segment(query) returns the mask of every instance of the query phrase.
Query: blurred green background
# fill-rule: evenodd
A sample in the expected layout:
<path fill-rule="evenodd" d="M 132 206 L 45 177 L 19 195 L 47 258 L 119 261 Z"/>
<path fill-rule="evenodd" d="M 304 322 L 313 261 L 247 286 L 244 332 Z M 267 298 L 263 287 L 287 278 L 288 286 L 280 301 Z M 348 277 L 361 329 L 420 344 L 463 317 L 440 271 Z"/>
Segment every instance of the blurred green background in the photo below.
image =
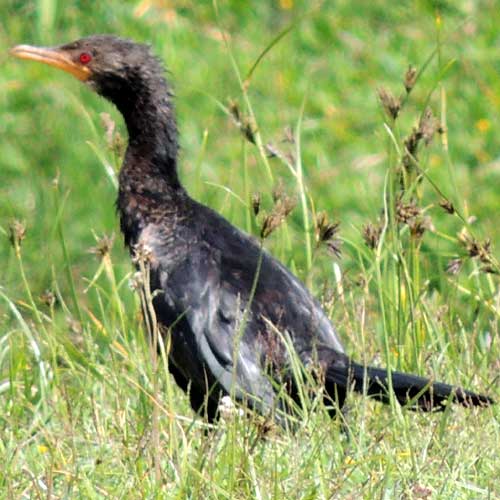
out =
<path fill-rule="evenodd" d="M 326 209 L 334 219 L 341 219 L 344 238 L 358 240 L 362 224 L 379 216 L 386 164 L 387 136 L 376 91 L 382 85 L 400 94 L 402 77 L 410 63 L 420 69 L 435 49 L 438 36 L 442 39 L 441 66 L 453 62 L 443 79 L 450 155 L 457 181 L 459 201 L 470 215 L 478 217 L 478 234 L 499 241 L 498 213 L 500 168 L 497 136 L 500 99 L 500 49 L 498 37 L 498 7 L 495 1 L 428 2 L 307 2 L 288 0 L 261 2 L 220 2 L 217 16 L 212 2 L 164 1 L 77 2 L 65 3 L 55 1 L 23 2 L 5 1 L 1 5 L 0 144 L 0 233 L 1 283 L 15 294 L 19 277 L 13 265 L 7 227 L 12 219 L 25 220 L 27 231 L 24 254 L 30 281 L 40 292 L 51 286 L 51 267 L 60 265 L 61 247 L 54 237 L 56 214 L 53 181 L 57 177 L 64 205 L 59 216 L 65 228 L 68 249 L 75 276 L 91 275 L 98 263 L 86 252 L 95 242 L 92 232 L 98 235 L 116 233 L 117 223 L 113 202 L 116 192 L 97 155 L 116 167 L 120 163 L 107 148 L 100 112 L 110 113 L 124 136 L 124 125 L 112 106 L 66 75 L 38 64 L 21 62 L 8 56 L 7 49 L 16 43 L 57 44 L 96 32 L 114 33 L 150 43 L 166 63 L 175 88 L 182 149 L 180 165 L 183 180 L 192 194 L 244 227 L 245 218 L 239 202 L 219 186 L 225 186 L 244 198 L 241 169 L 242 142 L 238 131 L 215 102 L 226 104 L 229 98 L 241 101 L 241 92 L 221 31 L 225 32 L 235 60 L 243 76 L 276 35 L 294 23 L 293 29 L 267 54 L 254 73 L 249 94 L 264 141 L 280 144 L 286 127 L 295 127 L 303 100 L 305 104 L 302 134 L 302 149 L 306 183 L 318 209 Z M 419 83 L 402 121 L 409 132 L 439 74 L 438 58 L 434 57 Z M 450 195 L 454 194 L 439 138 L 425 154 L 430 176 Z M 263 171 L 254 149 L 248 149 L 251 191 L 269 189 L 262 183 Z M 294 258 L 301 274 L 301 245 L 280 256 L 289 263 Z M 458 231 L 453 221 L 434 212 L 441 230 Z M 442 102 L 439 88 L 433 92 L 430 102 L 438 116 Z M 275 176 L 287 179 L 286 167 L 274 162 Z M 344 267 L 350 268 L 349 247 L 344 246 Z M 206 133 L 206 147 L 201 147 Z"/>

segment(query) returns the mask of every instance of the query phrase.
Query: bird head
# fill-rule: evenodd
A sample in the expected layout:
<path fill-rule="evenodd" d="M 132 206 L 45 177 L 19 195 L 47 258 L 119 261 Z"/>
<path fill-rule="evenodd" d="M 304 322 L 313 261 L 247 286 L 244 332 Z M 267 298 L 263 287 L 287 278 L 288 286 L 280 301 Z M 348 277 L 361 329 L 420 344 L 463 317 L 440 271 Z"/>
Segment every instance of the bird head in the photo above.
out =
<path fill-rule="evenodd" d="M 67 44 L 53 47 L 39 47 L 27 45 L 19 45 L 11 49 L 11 54 L 19 58 L 37 61 L 60 69 L 72 75 L 89 86 L 99 94 L 114 103 L 123 116 L 129 133 L 129 143 L 140 149 L 139 154 L 143 161 L 147 152 L 149 164 L 161 171 L 163 176 L 169 176 L 171 185 L 178 184 L 175 169 L 178 148 L 177 139 L 177 132 L 171 91 L 164 77 L 164 68 L 160 60 L 151 53 L 149 46 L 111 35 L 92 35 Z"/>
<path fill-rule="evenodd" d="M 11 49 L 11 54 L 19 58 L 37 61 L 60 69 L 71 74 L 81 81 L 89 85 L 98 93 L 113 100 L 120 94 L 135 90 L 136 85 L 143 86 L 163 80 L 163 68 L 160 62 L 151 52 L 147 45 L 140 44 L 112 35 L 93 35 L 61 46 L 51 47 L 41 47 L 26 45 L 19 45 Z"/>

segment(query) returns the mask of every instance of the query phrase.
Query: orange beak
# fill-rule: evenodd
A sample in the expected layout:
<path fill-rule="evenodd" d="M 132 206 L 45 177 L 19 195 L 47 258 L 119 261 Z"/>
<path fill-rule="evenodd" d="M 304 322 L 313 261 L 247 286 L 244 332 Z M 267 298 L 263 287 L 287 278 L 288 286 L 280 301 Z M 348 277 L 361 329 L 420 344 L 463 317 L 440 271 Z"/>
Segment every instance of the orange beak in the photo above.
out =
<path fill-rule="evenodd" d="M 11 49 L 10 53 L 16 57 L 23 59 L 38 61 L 51 66 L 58 68 L 71 74 L 82 81 L 86 81 L 91 75 L 91 71 L 88 67 L 74 61 L 70 57 L 68 53 L 57 48 L 49 48 L 24 45 L 18 45 Z"/>

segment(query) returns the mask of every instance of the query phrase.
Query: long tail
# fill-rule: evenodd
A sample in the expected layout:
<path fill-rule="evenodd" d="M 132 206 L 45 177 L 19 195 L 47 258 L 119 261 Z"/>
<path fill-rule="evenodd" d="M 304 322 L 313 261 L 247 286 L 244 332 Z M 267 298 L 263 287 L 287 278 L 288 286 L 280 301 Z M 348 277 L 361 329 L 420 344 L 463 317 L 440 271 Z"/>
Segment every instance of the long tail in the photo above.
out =
<path fill-rule="evenodd" d="M 439 382 L 434 382 L 426 378 L 401 372 L 391 371 L 392 389 L 395 397 L 399 403 L 413 410 L 420 409 L 424 411 L 440 411 L 444 409 L 448 400 L 466 407 L 479 406 L 486 406 L 494 404 L 494 400 L 484 395 L 478 394 L 462 388 Z M 387 370 L 382 368 L 369 367 L 351 361 L 347 362 L 334 362 L 329 365 L 326 371 L 325 389 L 333 399 L 335 394 L 344 393 L 346 389 L 351 388 L 360 393 L 365 393 L 384 403 L 388 403 L 390 399 L 389 392 L 390 384 Z"/>

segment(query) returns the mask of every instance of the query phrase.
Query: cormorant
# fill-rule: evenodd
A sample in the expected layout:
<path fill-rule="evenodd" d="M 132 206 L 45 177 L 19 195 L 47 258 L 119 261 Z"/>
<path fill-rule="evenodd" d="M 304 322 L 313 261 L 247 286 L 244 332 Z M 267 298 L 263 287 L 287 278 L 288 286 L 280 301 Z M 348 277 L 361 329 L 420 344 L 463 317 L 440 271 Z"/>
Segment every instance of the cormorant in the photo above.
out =
<path fill-rule="evenodd" d="M 193 411 L 205 414 L 210 421 L 216 418 L 220 396 L 229 395 L 257 411 L 281 421 L 283 414 L 292 411 L 280 394 L 285 391 L 300 404 L 294 372 L 294 359 L 300 359 L 302 366 L 324 382 L 326 397 L 342 407 L 348 389 L 367 394 L 382 402 L 388 403 L 390 389 L 401 404 L 426 411 L 441 409 L 450 401 L 469 407 L 494 403 L 489 397 L 460 388 L 413 375 L 359 364 L 346 355 L 340 338 L 319 304 L 297 278 L 250 237 L 235 227 L 214 211 L 192 199 L 180 183 L 177 172 L 178 140 L 171 89 L 165 79 L 163 65 L 151 52 L 148 46 L 110 35 L 93 35 L 59 47 L 47 48 L 19 45 L 10 52 L 20 58 L 39 61 L 70 73 L 117 106 L 127 125 L 129 141 L 119 178 L 118 209 L 125 242 L 133 256 L 139 246 L 149 252 L 150 279 L 155 313 L 163 335 L 169 334 L 169 367 L 178 385 L 189 394 Z"/>

